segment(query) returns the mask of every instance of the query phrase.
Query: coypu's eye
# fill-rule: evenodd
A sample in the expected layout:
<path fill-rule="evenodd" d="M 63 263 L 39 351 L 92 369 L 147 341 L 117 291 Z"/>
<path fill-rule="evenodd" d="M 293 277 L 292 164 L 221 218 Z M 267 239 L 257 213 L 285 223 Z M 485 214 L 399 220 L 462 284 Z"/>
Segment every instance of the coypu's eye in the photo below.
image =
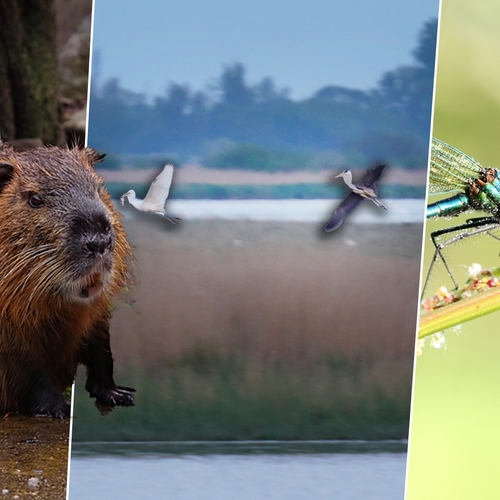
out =
<path fill-rule="evenodd" d="M 29 194 L 28 201 L 29 205 L 33 208 L 38 208 L 43 207 L 44 203 L 40 195 L 36 193 L 32 192 L 30 193 Z"/>

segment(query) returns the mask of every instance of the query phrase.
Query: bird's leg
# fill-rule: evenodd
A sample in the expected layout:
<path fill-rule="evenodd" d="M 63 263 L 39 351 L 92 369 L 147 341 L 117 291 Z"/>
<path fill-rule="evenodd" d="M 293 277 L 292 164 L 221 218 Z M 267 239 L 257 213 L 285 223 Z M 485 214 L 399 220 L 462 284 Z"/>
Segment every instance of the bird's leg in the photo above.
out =
<path fill-rule="evenodd" d="M 379 207 L 385 210 L 387 210 L 386 206 L 376 198 L 372 198 L 372 201 Z"/>
<path fill-rule="evenodd" d="M 164 215 L 163 213 L 163 217 L 170 221 L 173 224 L 178 224 L 182 219 L 177 217 L 170 214 L 165 213 Z"/>

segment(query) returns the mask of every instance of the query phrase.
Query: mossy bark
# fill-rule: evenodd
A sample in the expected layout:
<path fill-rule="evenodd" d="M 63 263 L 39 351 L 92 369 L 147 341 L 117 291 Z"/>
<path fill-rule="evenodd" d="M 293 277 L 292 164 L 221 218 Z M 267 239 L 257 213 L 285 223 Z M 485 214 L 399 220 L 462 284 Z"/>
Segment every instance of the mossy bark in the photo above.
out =
<path fill-rule="evenodd" d="M 61 137 L 58 112 L 58 80 L 56 50 L 56 24 L 53 0 L 0 0 L 0 79 L 0 132 L 4 140 L 39 137 L 45 143 L 58 144 Z"/>

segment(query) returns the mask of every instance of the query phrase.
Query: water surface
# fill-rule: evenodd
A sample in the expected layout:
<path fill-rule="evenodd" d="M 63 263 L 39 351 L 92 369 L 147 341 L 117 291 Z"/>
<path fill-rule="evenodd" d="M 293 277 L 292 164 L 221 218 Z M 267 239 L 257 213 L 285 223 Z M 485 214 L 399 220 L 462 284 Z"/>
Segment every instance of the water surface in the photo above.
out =
<path fill-rule="evenodd" d="M 184 220 L 193 219 L 242 219 L 268 221 L 325 222 L 330 218 L 332 212 L 339 204 L 341 200 L 314 199 L 310 200 L 284 199 L 286 200 L 169 200 L 166 207 L 168 212 L 180 217 Z M 351 223 L 371 223 L 375 224 L 396 223 L 422 223 L 424 219 L 424 213 L 425 203 L 423 199 L 390 199 L 383 201 L 388 210 L 382 210 L 370 202 L 364 202 L 346 219 Z M 116 207 L 128 218 L 138 217 L 138 212 L 128 204 L 123 208 L 117 202 Z"/>
<path fill-rule="evenodd" d="M 172 453 L 157 453 L 161 446 L 150 448 L 146 454 L 134 449 L 129 454 L 97 455 L 92 453 L 92 447 L 85 447 L 75 443 L 71 465 L 70 500 L 89 500 L 97 498 L 117 498 L 124 499 L 147 498 L 167 498 L 175 500 L 199 499 L 203 500 L 298 499 L 331 500 L 402 500 L 404 496 L 406 458 L 405 445 L 399 443 L 382 446 L 387 451 L 373 451 L 355 452 L 364 449 L 376 450 L 376 446 L 359 444 L 350 448 L 331 446 L 325 443 L 310 447 L 293 444 L 284 445 L 281 453 L 279 443 L 272 443 L 268 446 L 250 445 L 244 453 L 244 446 L 214 445 L 213 453 L 209 452 L 211 445 L 186 444 L 183 453 L 178 454 L 175 443 L 170 449 Z M 124 444 L 109 443 L 107 448 L 123 454 L 128 447 Z M 336 448 L 345 450 L 341 452 L 330 452 Z"/>

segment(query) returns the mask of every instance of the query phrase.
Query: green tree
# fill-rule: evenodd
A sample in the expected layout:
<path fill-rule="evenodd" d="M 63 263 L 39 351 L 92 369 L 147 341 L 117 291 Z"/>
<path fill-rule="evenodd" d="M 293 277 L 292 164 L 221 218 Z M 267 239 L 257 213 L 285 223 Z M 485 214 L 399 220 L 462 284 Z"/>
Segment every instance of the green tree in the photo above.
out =
<path fill-rule="evenodd" d="M 250 88 L 248 88 L 245 82 L 245 69 L 242 63 L 236 63 L 225 67 L 220 82 L 220 86 L 223 96 L 222 101 L 226 104 L 236 106 L 249 105 L 253 100 L 253 94 Z"/>
<path fill-rule="evenodd" d="M 414 66 L 406 66 L 397 68 L 393 71 L 385 73 L 379 83 L 377 94 L 385 100 L 389 106 L 394 108 L 413 117 L 413 120 L 421 133 L 428 133 L 432 106 L 432 92 L 433 86 L 437 31 L 437 20 L 433 19 L 425 23 L 420 35 L 418 44 L 413 54 L 419 65 Z"/>
<path fill-rule="evenodd" d="M 423 28 L 419 36 L 419 42 L 417 48 L 413 51 L 413 55 L 418 62 L 426 68 L 430 72 L 434 73 L 436 50 L 437 26 L 437 19 L 432 19 L 425 23 Z"/>

